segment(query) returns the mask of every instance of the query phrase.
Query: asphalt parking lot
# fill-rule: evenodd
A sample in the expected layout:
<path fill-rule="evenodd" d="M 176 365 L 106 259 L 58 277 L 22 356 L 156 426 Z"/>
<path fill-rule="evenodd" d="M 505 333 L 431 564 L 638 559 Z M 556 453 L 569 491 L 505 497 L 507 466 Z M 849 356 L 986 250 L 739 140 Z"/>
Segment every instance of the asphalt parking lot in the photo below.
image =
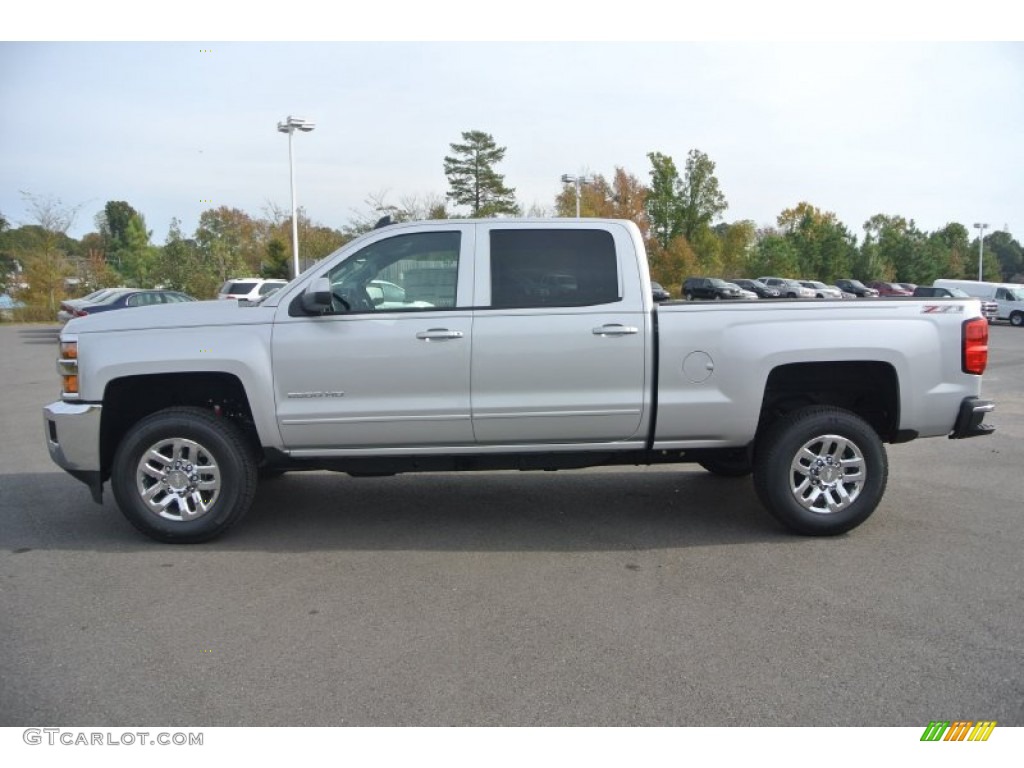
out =
<path fill-rule="evenodd" d="M 0 691 L 0 725 L 160 723 L 169 726 L 292 725 L 425 725 L 916 726 L 938 719 L 996 720 L 1001 725 L 1024 726 L 1024 330 L 994 325 L 985 394 L 997 401 L 995 436 L 965 441 L 925 440 L 889 448 L 891 475 L 885 500 L 868 523 L 840 538 L 804 539 L 785 534 L 758 505 L 750 481 L 717 478 L 695 466 L 532 473 L 433 474 L 357 479 L 326 473 L 288 475 L 263 486 L 251 514 L 223 539 L 191 548 L 158 544 L 138 535 L 112 504 L 94 505 L 85 486 L 51 464 L 44 445 L 40 408 L 57 396 L 55 328 L 0 324 Z"/>

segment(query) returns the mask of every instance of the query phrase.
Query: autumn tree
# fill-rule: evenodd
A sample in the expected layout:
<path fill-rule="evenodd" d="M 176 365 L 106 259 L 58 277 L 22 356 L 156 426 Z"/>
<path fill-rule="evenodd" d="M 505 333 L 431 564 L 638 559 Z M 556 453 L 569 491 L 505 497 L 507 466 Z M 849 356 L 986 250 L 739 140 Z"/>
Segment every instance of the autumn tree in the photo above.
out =
<path fill-rule="evenodd" d="M 515 190 L 505 186 L 504 176 L 495 171 L 494 166 L 505 158 L 506 148 L 497 146 L 492 136 L 484 132 L 475 130 L 461 133 L 463 144 L 453 143 L 449 145 L 453 154 L 444 158 L 444 172 L 448 178 L 450 189 L 446 196 L 457 205 L 469 206 L 472 217 L 489 217 L 501 214 L 517 215 L 520 209 L 515 200 Z"/>
<path fill-rule="evenodd" d="M 721 269 L 721 274 L 731 277 L 739 277 L 747 274 L 750 258 L 757 241 L 757 233 L 755 223 L 749 220 L 743 220 L 728 224 L 721 225 L 714 230 L 721 243 L 720 259 Z"/>
<path fill-rule="evenodd" d="M 55 197 L 35 195 L 27 192 L 21 193 L 36 223 L 33 228 L 34 243 L 18 251 L 18 259 L 23 267 L 22 280 L 29 286 L 19 295 L 26 304 L 48 308 L 54 312 L 66 294 L 66 280 L 75 274 L 75 268 L 70 257 L 74 255 L 73 242 L 66 234 L 73 224 L 82 205 L 68 206 Z"/>

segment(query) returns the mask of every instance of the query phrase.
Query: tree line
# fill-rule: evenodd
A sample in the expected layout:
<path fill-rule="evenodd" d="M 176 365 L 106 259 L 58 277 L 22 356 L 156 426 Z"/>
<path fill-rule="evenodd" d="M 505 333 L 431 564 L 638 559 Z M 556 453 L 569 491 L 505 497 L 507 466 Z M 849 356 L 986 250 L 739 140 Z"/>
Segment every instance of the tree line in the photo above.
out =
<path fill-rule="evenodd" d="M 729 204 L 715 174 L 716 163 L 698 149 L 689 150 L 681 172 L 671 155 L 650 151 L 647 183 L 620 166 L 609 177 L 592 173 L 579 187 L 580 216 L 630 219 L 637 224 L 645 240 L 653 279 L 675 290 L 686 276 L 755 277 L 759 275 L 815 279 L 830 283 L 841 277 L 929 284 L 938 277 L 977 278 L 979 242 L 962 223 L 951 222 L 933 233 L 919 229 L 912 218 L 880 213 L 865 221 L 860 239 L 831 213 L 804 201 L 780 212 L 773 225 L 759 227 L 751 220 L 722 221 Z M 108 201 L 94 217 L 95 229 L 78 240 L 67 235 L 82 206 L 65 206 L 59 199 L 23 193 L 33 222 L 16 228 L 0 213 L 0 293 L 10 293 L 29 306 L 55 310 L 61 299 L 111 285 L 162 286 L 210 299 L 225 280 L 241 276 L 290 277 L 291 254 L 290 213 L 270 205 L 258 217 L 228 205 L 202 211 L 196 231 L 186 235 L 175 218 L 162 245 L 155 244 L 142 212 L 125 201 Z M 407 196 L 392 204 L 386 192 L 368 195 L 365 212 L 357 212 L 339 229 L 313 222 L 300 209 L 298 219 L 300 253 L 307 264 L 326 255 L 387 217 L 392 221 L 522 215 L 524 211 L 497 168 L 507 153 L 488 133 L 476 130 L 462 133 L 442 161 L 449 188 L 445 195 Z M 986 281 L 1024 281 L 1024 250 L 1008 232 L 994 231 L 983 238 L 983 274 Z M 549 208 L 531 207 L 525 215 L 575 217 L 577 184 L 564 182 Z"/>

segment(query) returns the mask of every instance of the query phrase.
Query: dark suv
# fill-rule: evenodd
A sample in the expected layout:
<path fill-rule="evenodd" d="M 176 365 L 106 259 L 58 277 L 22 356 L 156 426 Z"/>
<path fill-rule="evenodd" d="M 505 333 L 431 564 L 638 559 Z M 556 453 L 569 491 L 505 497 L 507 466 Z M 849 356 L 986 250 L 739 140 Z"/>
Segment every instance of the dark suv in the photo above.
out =
<path fill-rule="evenodd" d="M 840 279 L 835 281 L 835 285 L 845 292 L 853 294 L 859 298 L 872 297 L 876 297 L 880 294 L 876 289 L 867 287 L 859 281 L 854 279 Z"/>
<path fill-rule="evenodd" d="M 739 279 L 731 279 L 727 282 L 733 283 L 743 289 L 754 292 L 760 299 L 780 298 L 781 294 L 777 288 L 769 286 L 756 279 L 751 279 L 741 278 Z"/>
<path fill-rule="evenodd" d="M 686 300 L 703 299 L 742 299 L 742 294 L 737 286 L 728 283 L 722 279 L 701 277 L 691 277 L 685 279 L 682 286 L 682 295 Z"/>

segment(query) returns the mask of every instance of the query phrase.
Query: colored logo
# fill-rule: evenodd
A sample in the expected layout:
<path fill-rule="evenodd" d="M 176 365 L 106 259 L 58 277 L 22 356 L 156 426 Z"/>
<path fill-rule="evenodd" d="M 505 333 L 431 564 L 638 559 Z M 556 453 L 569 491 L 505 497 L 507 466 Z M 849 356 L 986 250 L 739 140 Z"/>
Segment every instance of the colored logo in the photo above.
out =
<path fill-rule="evenodd" d="M 921 741 L 987 741 L 997 724 L 997 721 L 980 721 L 976 722 L 970 721 L 931 721 L 921 736 Z"/>

